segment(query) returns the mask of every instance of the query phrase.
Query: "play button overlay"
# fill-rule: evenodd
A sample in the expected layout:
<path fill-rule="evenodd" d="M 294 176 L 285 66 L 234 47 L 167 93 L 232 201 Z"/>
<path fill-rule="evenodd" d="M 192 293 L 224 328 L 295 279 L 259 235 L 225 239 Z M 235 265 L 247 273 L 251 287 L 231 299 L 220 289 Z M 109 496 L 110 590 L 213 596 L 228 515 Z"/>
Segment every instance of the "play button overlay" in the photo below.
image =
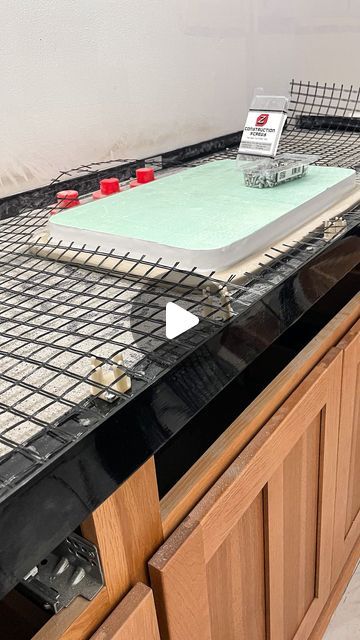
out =
<path fill-rule="evenodd" d="M 178 305 L 172 302 L 168 302 L 166 305 L 166 337 L 169 339 L 173 339 L 192 328 L 196 326 L 199 322 L 199 318 L 190 312 L 182 308 Z"/>

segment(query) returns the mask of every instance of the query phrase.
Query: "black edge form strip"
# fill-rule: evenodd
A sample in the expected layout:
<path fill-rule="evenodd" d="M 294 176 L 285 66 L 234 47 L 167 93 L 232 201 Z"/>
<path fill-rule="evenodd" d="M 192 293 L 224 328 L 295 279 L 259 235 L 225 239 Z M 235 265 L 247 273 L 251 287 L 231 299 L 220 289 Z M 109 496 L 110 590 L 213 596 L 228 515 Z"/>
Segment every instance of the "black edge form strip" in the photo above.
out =
<path fill-rule="evenodd" d="M 81 193 L 89 193 L 99 188 L 99 181 L 105 178 L 116 176 L 121 181 L 127 180 L 134 176 L 136 168 L 143 167 L 146 159 L 122 161 L 119 165 L 115 161 L 108 167 L 101 169 L 102 163 L 88 165 L 81 168 L 85 175 L 74 176 L 72 171 L 64 172 L 60 178 L 43 187 L 5 197 L 0 200 L 0 221 L 16 215 L 21 211 L 28 208 L 34 209 L 42 207 L 55 200 L 56 193 L 60 190 L 71 189 L 77 190 Z M 163 169 L 185 162 L 231 147 L 239 146 L 241 132 L 236 132 L 205 141 L 176 150 L 161 154 Z"/>
<path fill-rule="evenodd" d="M 298 122 L 297 127 L 300 129 L 315 130 L 334 130 L 339 131 L 360 132 L 360 118 L 356 118 L 337 116 L 322 116 L 308 115 L 306 116 L 300 116 Z"/>

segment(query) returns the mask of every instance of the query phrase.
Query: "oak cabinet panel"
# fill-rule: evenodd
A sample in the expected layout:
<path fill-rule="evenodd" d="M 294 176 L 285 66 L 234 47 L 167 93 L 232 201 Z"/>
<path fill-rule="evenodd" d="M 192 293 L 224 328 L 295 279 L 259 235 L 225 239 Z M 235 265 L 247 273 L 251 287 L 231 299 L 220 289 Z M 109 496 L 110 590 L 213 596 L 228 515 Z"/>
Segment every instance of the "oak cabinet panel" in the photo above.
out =
<path fill-rule="evenodd" d="M 343 348 L 343 364 L 338 458 L 335 520 L 334 533 L 334 551 L 332 580 L 334 584 L 346 560 L 360 535 L 360 322 L 358 322 L 340 344 Z"/>
<path fill-rule="evenodd" d="M 150 588 L 141 583 L 137 583 L 99 628 L 90 640 L 160 640 L 158 625 L 152 592 Z"/>
<path fill-rule="evenodd" d="M 249 640 L 300 640 L 308 637 L 330 593 L 331 585 L 331 563 L 335 491 L 335 475 L 339 424 L 342 352 L 334 348 L 294 392 L 231 465 L 150 561 L 149 568 L 159 615 L 160 631 L 164 640 Z"/>

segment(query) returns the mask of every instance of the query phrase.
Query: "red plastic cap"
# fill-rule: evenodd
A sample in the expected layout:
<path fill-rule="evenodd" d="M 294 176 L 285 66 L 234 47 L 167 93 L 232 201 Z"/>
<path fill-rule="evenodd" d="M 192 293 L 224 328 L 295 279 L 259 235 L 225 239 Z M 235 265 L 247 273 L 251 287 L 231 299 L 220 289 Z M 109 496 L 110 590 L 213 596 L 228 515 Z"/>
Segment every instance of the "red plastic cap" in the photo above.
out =
<path fill-rule="evenodd" d="M 154 172 L 154 168 L 150 167 L 146 167 L 148 168 L 140 168 L 136 170 L 136 178 L 138 182 L 138 183 L 143 184 L 153 181 L 155 179 Z"/>
<path fill-rule="evenodd" d="M 78 199 L 79 193 L 75 190 L 64 190 L 57 193 L 56 196 L 58 201 L 57 208 L 69 208 L 75 206 L 80 205 L 80 201 Z"/>
<path fill-rule="evenodd" d="M 108 195 L 119 192 L 120 190 L 120 185 L 119 181 L 116 177 L 112 177 L 110 178 L 104 179 L 100 181 L 100 190 L 103 195 Z"/>
<path fill-rule="evenodd" d="M 70 200 L 74 200 L 78 199 L 79 194 L 78 191 L 74 190 L 65 190 L 58 192 L 56 195 L 58 200 L 65 200 L 63 199 Z"/>

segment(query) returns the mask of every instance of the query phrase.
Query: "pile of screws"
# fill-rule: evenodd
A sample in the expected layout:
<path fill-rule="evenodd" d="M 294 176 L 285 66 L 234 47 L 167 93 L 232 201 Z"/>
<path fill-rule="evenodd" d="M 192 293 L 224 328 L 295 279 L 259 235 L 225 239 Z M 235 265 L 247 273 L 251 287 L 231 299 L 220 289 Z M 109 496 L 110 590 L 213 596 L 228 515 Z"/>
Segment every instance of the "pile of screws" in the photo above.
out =
<path fill-rule="evenodd" d="M 306 175 L 308 169 L 308 165 L 302 165 L 295 167 L 289 166 L 289 162 L 285 160 L 275 160 L 268 162 L 260 163 L 248 169 L 244 169 L 244 178 L 245 186 L 257 188 L 271 188 L 283 183 L 298 179 Z"/>

